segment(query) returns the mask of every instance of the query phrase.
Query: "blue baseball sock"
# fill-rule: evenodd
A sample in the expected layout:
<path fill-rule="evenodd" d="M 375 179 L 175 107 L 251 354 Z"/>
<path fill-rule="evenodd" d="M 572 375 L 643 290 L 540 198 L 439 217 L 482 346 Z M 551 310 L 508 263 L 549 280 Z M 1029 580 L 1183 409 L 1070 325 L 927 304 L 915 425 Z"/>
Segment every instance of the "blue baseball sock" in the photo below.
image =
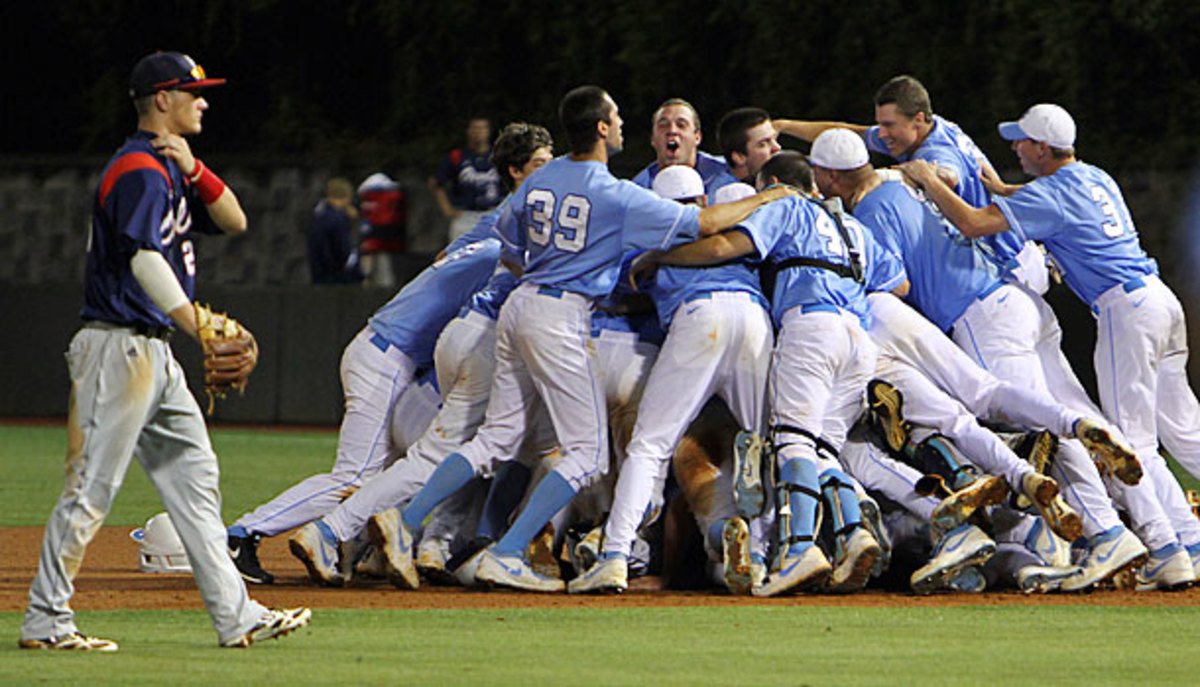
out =
<path fill-rule="evenodd" d="M 808 459 L 791 459 L 786 461 L 780 470 L 780 481 L 789 487 L 788 495 L 790 510 L 788 535 L 791 540 L 788 545 L 788 554 L 795 555 L 802 553 L 813 545 L 816 518 L 819 506 L 819 484 L 815 463 Z"/>
<path fill-rule="evenodd" d="M 235 524 L 227 529 L 228 536 L 240 538 L 244 538 L 248 537 L 248 533 L 244 527 Z"/>
<path fill-rule="evenodd" d="M 557 512 L 570 503 L 577 491 L 556 470 L 548 473 L 536 487 L 527 504 L 506 534 L 494 547 L 495 553 L 503 555 L 523 554 L 529 544 L 542 528 Z"/>
<path fill-rule="evenodd" d="M 464 456 L 458 453 L 452 453 L 437 467 L 424 487 L 420 489 L 407 506 L 402 509 L 401 516 L 406 527 L 412 532 L 417 531 L 431 511 L 474 477 L 474 469 Z"/>
<path fill-rule="evenodd" d="M 526 491 L 532 472 L 530 468 L 517 461 L 510 461 L 503 464 L 497 471 L 488 492 L 477 530 L 477 535 L 482 537 L 486 536 L 493 541 L 497 539 L 507 526 L 510 517 Z"/>

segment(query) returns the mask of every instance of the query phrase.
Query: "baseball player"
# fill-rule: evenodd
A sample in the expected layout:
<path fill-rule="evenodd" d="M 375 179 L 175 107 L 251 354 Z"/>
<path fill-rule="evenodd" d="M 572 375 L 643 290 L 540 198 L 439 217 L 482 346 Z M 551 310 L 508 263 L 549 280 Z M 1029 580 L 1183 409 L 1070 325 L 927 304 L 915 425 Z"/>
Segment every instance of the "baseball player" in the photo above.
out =
<path fill-rule="evenodd" d="M 716 203 L 716 191 L 722 187 L 738 181 L 729 171 L 729 167 L 723 158 L 706 153 L 698 149 L 702 136 L 699 114 L 690 103 L 680 98 L 672 98 L 663 102 L 656 111 L 652 119 L 651 145 L 655 149 L 657 158 L 634 177 L 632 182 L 644 188 L 652 188 L 652 184 L 658 173 L 672 165 L 685 165 L 694 169 L 701 177 L 706 197 L 710 204 Z"/>
<path fill-rule="evenodd" d="M 246 231 L 246 217 L 233 191 L 193 154 L 185 137 L 199 134 L 208 105 L 201 90 L 225 83 L 210 77 L 190 57 L 176 52 L 158 52 L 140 59 L 130 75 L 130 94 L 138 116 L 138 129 L 106 164 L 94 200 L 87 261 L 83 326 L 72 340 L 67 356 L 72 381 L 66 485 L 48 521 L 19 644 L 21 648 L 117 652 L 117 642 L 80 634 L 69 602 L 86 547 L 103 522 L 132 458 L 136 456 L 158 491 L 182 541 L 221 646 L 236 647 L 283 635 L 310 622 L 310 609 L 269 610 L 251 599 L 223 545 L 217 463 L 201 413 L 167 341 L 176 326 L 199 341 L 197 318 L 192 302 L 196 264 L 191 232 L 238 234 Z"/>
<path fill-rule="evenodd" d="M 960 236 L 953 226 L 934 217 L 931 229 L 924 229 L 924 219 L 905 220 L 892 209 L 885 208 L 876 227 L 881 237 L 902 255 L 914 283 L 910 298 L 940 329 L 953 329 L 954 341 L 999 378 L 1049 394 L 1073 409 L 1088 408 L 1076 399 L 1085 396 L 1062 357 L 1054 318 L 1038 308 L 1041 298 L 1022 288 L 1004 281 L 995 263 L 985 257 L 981 248 Z M 1144 547 L 1122 525 L 1082 445 L 1067 440 L 1059 451 L 1065 456 L 1056 463 L 1060 483 L 1070 482 L 1067 498 L 1084 517 L 1084 532 L 1090 536 L 1112 531 L 1105 544 L 1120 547 L 1120 556 L 1097 555 L 1097 564 L 1066 586 L 1110 576 L 1145 554 Z M 1074 428 L 1086 438 L 1097 459 L 1104 461 L 1123 479 L 1135 483 L 1141 474 L 1136 458 L 1100 425 L 1089 426 L 1081 423 Z M 858 144 L 857 161 L 849 171 L 817 166 L 817 181 L 826 188 L 838 181 L 839 172 L 876 181 L 878 176 L 866 169 L 867 158 L 856 135 L 829 131 L 830 141 L 840 140 L 848 150 Z M 903 187 L 885 186 L 863 199 L 864 187 L 855 192 L 854 202 L 872 204 L 887 199 L 913 206 Z M 1038 488 L 1044 505 L 1054 495 L 1051 483 L 1043 482 Z M 1161 514 L 1142 514 L 1145 522 L 1163 521 Z M 866 212 L 860 205 L 855 211 Z"/>
<path fill-rule="evenodd" d="M 811 200 L 792 197 L 765 206 L 738 224 L 739 231 L 725 232 L 676 248 L 662 256 L 649 256 L 645 262 L 678 265 L 714 264 L 754 254 L 776 272 L 771 313 L 778 331 L 768 393 L 781 487 L 788 492 L 779 506 L 781 546 L 780 561 L 768 582 L 753 589 L 754 595 L 771 596 L 820 584 L 831 575 L 832 566 L 814 542 L 823 484 L 830 497 L 838 542 L 835 558 L 845 563 L 847 585 L 864 579 L 882 550 L 863 526 L 853 482 L 835 461 L 850 426 L 862 410 L 863 390 L 874 366 L 875 349 L 862 327 L 868 317 L 858 253 L 861 226 L 847 231 L 850 220 Z M 880 269 L 880 281 L 893 281 L 893 288 L 905 289 L 903 270 L 894 258 L 889 278 L 885 267 Z"/>
<path fill-rule="evenodd" d="M 995 174 L 986 156 L 966 133 L 954 123 L 933 113 L 929 94 L 922 84 L 912 76 L 902 75 L 891 79 L 878 89 L 874 98 L 876 126 L 867 126 L 836 122 L 815 122 L 792 120 L 776 120 L 772 123 L 781 132 L 812 142 L 823 132 L 831 128 L 847 128 L 862 136 L 870 150 L 890 156 L 901 162 L 913 159 L 921 159 L 936 163 L 944 180 L 970 205 L 980 208 L 990 202 L 990 196 L 980 174 Z M 1038 294 L 1045 293 L 1050 283 L 1044 256 L 1037 246 L 1012 235 L 986 240 L 990 257 L 996 259 L 1015 280 L 1026 284 Z"/>
<path fill-rule="evenodd" d="M 668 332 L 641 399 L 627 459 L 618 478 L 612 509 L 605 527 L 605 543 L 600 563 L 570 584 L 571 594 L 610 590 L 621 591 L 627 587 L 627 558 L 637 530 L 652 501 L 665 483 L 670 459 L 684 433 L 711 396 L 720 396 L 728 405 L 741 429 L 759 435 L 772 338 L 771 327 L 755 269 L 743 260 L 704 269 L 665 268 L 657 272 L 653 285 L 645 289 L 654 299 L 661 323 Z M 725 583 L 736 594 L 749 592 L 748 526 L 730 507 L 723 517 L 705 518 L 706 510 L 697 513 L 709 549 L 737 549 L 725 562 Z M 654 192 L 665 198 L 704 204 L 705 188 L 698 171 L 684 164 L 663 169 L 653 180 Z M 673 244 L 696 239 L 696 234 L 675 236 Z"/>
<path fill-rule="evenodd" d="M 270 584 L 274 577 L 262 569 L 255 550 L 259 540 L 301 526 L 329 513 L 352 492 L 403 454 L 403 448 L 393 443 L 390 429 L 396 403 L 411 383 L 418 369 L 431 366 L 437 336 L 473 293 L 483 287 L 495 269 L 501 252 L 498 240 L 471 243 L 433 263 L 376 312 L 343 352 L 339 373 L 347 405 L 339 431 L 337 455 L 331 471 L 309 477 L 239 519 L 228 530 L 228 548 L 247 582 Z"/>
<path fill-rule="evenodd" d="M 714 230 L 734 223 L 771 195 L 700 211 L 658 198 L 650 192 L 612 177 L 606 166 L 609 155 L 622 147 L 621 121 L 615 102 L 600 88 L 585 85 L 568 93 L 560 103 L 560 114 L 572 152 L 535 172 L 514 194 L 497 224 L 509 261 L 523 265 L 521 282 L 500 310 L 496 372 L 485 422 L 475 438 L 447 457 L 403 511 L 400 525 L 401 555 L 411 559 L 411 536 L 432 509 L 495 459 L 511 460 L 534 412 L 543 405 L 549 413 L 564 456 L 558 467 L 542 480 L 506 535 L 485 553 L 476 576 L 490 583 L 542 591 L 562 590 L 562 580 L 542 578 L 521 555 L 532 538 L 574 495 L 608 469 L 607 414 L 587 340 L 594 299 L 609 294 L 617 278 L 618 259 L 627 249 L 657 245 L 679 231 Z"/>
<path fill-rule="evenodd" d="M 1159 440 L 1194 473 L 1200 468 L 1194 459 L 1200 408 L 1186 380 L 1186 331 L 1181 307 L 1171 291 L 1158 279 L 1156 263 L 1141 250 L 1135 227 L 1116 182 L 1102 170 L 1075 159 L 1076 126 L 1068 112 L 1055 104 L 1038 104 L 1026 111 L 1019 121 L 1000 124 L 1001 137 L 1010 140 L 1024 171 L 1038 178 L 981 209 L 956 202 L 936 180 L 936 170 L 926 163 L 912 163 L 903 167 L 965 236 L 974 237 L 1012 231 L 1025 238 L 1042 240 L 1063 270 L 1068 286 L 1093 309 L 1099 324 L 1095 362 L 1102 407 L 1129 439 L 1150 478 L 1153 490 L 1110 484 L 1136 520 L 1157 505 L 1166 512 L 1171 527 L 1155 527 L 1142 521 L 1151 556 L 1139 573 L 1137 584 L 1144 588 L 1190 585 L 1196 575 L 1187 571 L 1192 552 L 1198 553 L 1196 523 L 1182 491 L 1157 452 Z"/>
<path fill-rule="evenodd" d="M 307 565 L 311 576 L 319 583 L 341 585 L 345 570 L 337 571 L 338 543 L 352 541 L 363 529 L 372 515 L 408 499 L 423 485 L 442 457 L 473 436 L 482 421 L 494 373 L 495 324 L 500 308 L 518 282 L 513 274 L 492 262 L 486 286 L 468 297 L 457 316 L 450 320 L 437 338 L 433 360 L 443 394 L 442 408 L 428 430 L 408 451 L 405 459 L 392 465 L 324 517 L 299 531 L 290 542 L 293 553 Z M 517 189 L 528 175 L 550 161 L 552 141 L 545 128 L 520 122 L 507 125 L 495 144 L 494 157 L 507 187 Z M 391 565 L 387 576 L 401 587 L 415 588 L 419 583 L 415 568 Z M 496 257 L 501 248 L 496 238 L 486 238 L 449 253 L 444 260 L 481 245 Z M 385 516 L 380 522 L 385 534 L 391 529 Z M 389 562 L 390 545 L 380 546 Z M 353 565 L 352 557 L 345 558 L 344 569 Z"/>
<path fill-rule="evenodd" d="M 781 149 L 778 143 L 778 133 L 768 113 L 764 109 L 753 107 L 742 107 L 726 113 L 718 123 L 718 143 L 729 166 L 730 173 L 737 179 L 742 180 L 754 185 L 756 175 L 766 161 Z"/>

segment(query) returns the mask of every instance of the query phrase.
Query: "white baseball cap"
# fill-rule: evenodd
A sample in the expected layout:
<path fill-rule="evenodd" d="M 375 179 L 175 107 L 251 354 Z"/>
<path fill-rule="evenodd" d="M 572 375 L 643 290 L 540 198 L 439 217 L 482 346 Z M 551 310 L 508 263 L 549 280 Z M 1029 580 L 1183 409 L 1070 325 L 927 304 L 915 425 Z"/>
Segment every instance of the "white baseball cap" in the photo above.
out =
<path fill-rule="evenodd" d="M 755 188 L 743 182 L 733 182 L 719 188 L 713 193 L 713 205 L 722 204 L 735 202 L 756 194 Z"/>
<path fill-rule="evenodd" d="M 687 165 L 674 165 L 662 170 L 655 176 L 652 185 L 652 190 L 662 198 L 681 201 L 704 196 L 705 191 L 703 182 L 698 172 L 693 168 Z"/>
<path fill-rule="evenodd" d="M 813 142 L 809 158 L 810 164 L 828 169 L 841 171 L 856 169 L 868 164 L 869 157 L 865 143 L 860 135 L 846 128 L 831 128 L 821 133 Z"/>
<path fill-rule="evenodd" d="M 1076 139 L 1076 125 L 1070 114 L 1063 108 L 1057 105 L 1044 103 L 1032 106 L 1015 122 L 1002 122 L 998 127 L 1001 137 L 1010 141 L 1029 139 L 1040 142 L 1046 143 L 1052 147 L 1064 149 L 1073 147 Z"/>

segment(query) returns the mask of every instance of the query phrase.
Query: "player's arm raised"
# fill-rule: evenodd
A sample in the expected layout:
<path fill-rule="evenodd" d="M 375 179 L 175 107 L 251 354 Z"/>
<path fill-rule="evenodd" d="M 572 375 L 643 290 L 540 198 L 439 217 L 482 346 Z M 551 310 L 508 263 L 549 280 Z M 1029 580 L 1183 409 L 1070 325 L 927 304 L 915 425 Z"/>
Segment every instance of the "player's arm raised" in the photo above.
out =
<path fill-rule="evenodd" d="M 735 202 L 709 206 L 701 210 L 698 219 L 700 236 L 707 236 L 714 235 L 737 224 L 754 212 L 758 207 L 775 200 L 791 195 L 797 195 L 796 190 L 790 187 L 776 186 Z"/>
<path fill-rule="evenodd" d="M 159 153 L 174 160 L 187 177 L 190 184 L 195 187 L 203 202 L 210 218 L 223 232 L 231 236 L 246 232 L 248 224 L 246 216 L 234 192 L 204 164 L 193 155 L 185 138 L 175 134 L 163 134 L 151 142 Z"/>
<path fill-rule="evenodd" d="M 869 126 L 832 121 L 810 121 L 786 119 L 771 119 L 772 125 L 778 133 L 789 135 L 810 142 L 814 141 L 820 134 L 829 129 L 836 128 L 844 128 L 849 129 L 860 135 L 865 135 Z"/>
<path fill-rule="evenodd" d="M 975 238 L 999 233 L 1009 229 L 1008 222 L 1000 210 L 994 204 L 979 208 L 971 207 L 949 187 L 937 172 L 937 167 L 923 160 L 917 159 L 899 165 L 900 169 L 922 189 L 941 211 L 959 230 L 966 237 Z"/>

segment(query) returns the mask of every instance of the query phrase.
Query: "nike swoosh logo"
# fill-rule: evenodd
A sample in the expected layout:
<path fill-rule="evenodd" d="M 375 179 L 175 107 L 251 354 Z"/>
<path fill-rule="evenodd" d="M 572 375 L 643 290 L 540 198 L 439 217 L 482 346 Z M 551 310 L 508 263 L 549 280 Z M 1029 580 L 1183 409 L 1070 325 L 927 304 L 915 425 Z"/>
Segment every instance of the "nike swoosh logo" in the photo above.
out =
<path fill-rule="evenodd" d="M 1133 303 L 1133 308 L 1137 308 L 1141 306 L 1145 300 L 1145 298 L 1143 298 L 1138 300 Z"/>
<path fill-rule="evenodd" d="M 792 570 L 802 562 L 803 556 L 796 559 L 793 563 L 786 568 L 780 571 L 779 577 L 785 577 L 789 575 Z"/>
<path fill-rule="evenodd" d="M 1115 552 L 1117 548 L 1117 544 L 1115 541 L 1110 547 L 1106 553 L 1097 556 L 1096 559 L 1097 562 L 1102 564 L 1107 562 L 1112 556 Z"/>
<path fill-rule="evenodd" d="M 943 547 L 943 551 L 954 551 L 962 545 L 967 536 L 968 532 L 964 531 L 947 539 Z"/>
<path fill-rule="evenodd" d="M 1153 567 L 1146 568 L 1141 576 L 1147 581 L 1157 575 L 1164 567 L 1170 563 L 1170 558 Z"/>
<path fill-rule="evenodd" d="M 685 310 L 685 314 L 689 315 L 694 313 L 695 312 L 699 309 L 699 306 L 696 306 Z"/>
<path fill-rule="evenodd" d="M 1006 294 L 1001 297 L 997 299 L 997 303 L 1003 303 L 1009 298 L 1009 294 Z"/>
<path fill-rule="evenodd" d="M 510 574 L 517 577 L 521 577 L 523 575 L 523 571 L 519 568 L 513 568 L 509 566 L 502 561 L 498 558 L 494 559 L 500 567 Z"/>

